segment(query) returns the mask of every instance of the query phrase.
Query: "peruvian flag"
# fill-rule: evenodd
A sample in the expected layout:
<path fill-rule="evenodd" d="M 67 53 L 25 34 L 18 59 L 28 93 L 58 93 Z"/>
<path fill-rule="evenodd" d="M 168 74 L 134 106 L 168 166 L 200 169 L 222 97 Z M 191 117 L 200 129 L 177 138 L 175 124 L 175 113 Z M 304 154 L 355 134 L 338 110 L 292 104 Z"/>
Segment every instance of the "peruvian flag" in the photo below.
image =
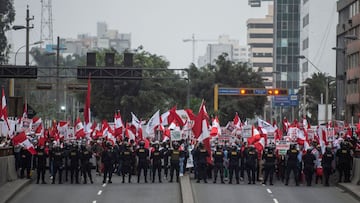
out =
<path fill-rule="evenodd" d="M 85 132 L 89 133 L 90 132 L 91 124 L 91 119 L 90 104 L 91 88 L 90 75 L 89 73 L 88 81 L 87 92 L 85 104 L 84 113 L 85 128 Z"/>
<path fill-rule="evenodd" d="M 310 129 L 311 128 L 310 124 L 307 120 L 305 116 L 302 121 L 303 126 L 304 130 Z"/>
<path fill-rule="evenodd" d="M 135 137 L 136 131 L 135 129 L 135 133 L 131 128 L 130 126 L 127 122 L 125 130 L 125 136 L 128 138 L 129 142 L 130 140 L 134 140 L 135 142 Z"/>
<path fill-rule="evenodd" d="M 286 117 L 285 117 L 282 122 L 283 131 L 286 132 L 287 132 L 290 126 L 290 122 L 288 121 Z"/>
<path fill-rule="evenodd" d="M 185 109 L 185 110 L 187 114 L 189 119 L 193 121 L 194 121 L 196 117 L 192 110 L 190 109 Z"/>
<path fill-rule="evenodd" d="M 160 125 L 160 112 L 158 109 L 158 111 L 154 113 L 154 114 L 149 120 L 146 126 L 146 131 L 148 136 L 154 136 L 154 131 L 157 126 Z"/>
<path fill-rule="evenodd" d="M 116 112 L 118 113 L 115 113 L 114 117 L 114 121 L 115 127 L 114 125 L 115 131 L 116 132 L 114 132 L 116 136 L 121 136 L 122 134 L 122 130 L 124 127 L 124 126 L 121 116 L 120 112 Z"/>
<path fill-rule="evenodd" d="M 27 104 L 26 99 L 25 97 L 25 101 L 23 113 L 22 118 L 21 116 L 18 120 L 18 124 L 20 124 L 20 128 L 24 127 L 23 126 L 23 122 L 21 122 L 25 119 L 27 119 Z"/>
<path fill-rule="evenodd" d="M 44 129 L 42 124 L 38 125 L 38 126 L 35 130 L 35 135 L 42 137 L 44 136 Z"/>
<path fill-rule="evenodd" d="M 200 107 L 199 112 L 194 121 L 194 125 L 192 129 L 194 134 L 194 136 L 199 142 L 203 142 L 205 148 L 209 154 L 211 156 L 207 157 L 207 162 L 210 164 L 212 164 L 212 159 L 210 142 L 210 138 L 209 125 L 208 121 L 209 117 L 206 110 L 205 103 L 204 101 L 203 101 Z"/>
<path fill-rule="evenodd" d="M 13 137 L 13 140 L 14 146 L 19 145 L 24 147 L 33 155 L 37 154 L 36 153 L 36 151 L 33 145 L 29 140 L 26 135 L 25 132 L 22 132 L 17 135 Z"/>
<path fill-rule="evenodd" d="M 81 118 L 77 118 L 76 122 L 75 123 L 74 134 L 76 137 L 76 139 L 80 139 L 85 137 L 86 133 L 85 132 L 84 127 L 80 119 Z"/>
<path fill-rule="evenodd" d="M 264 150 L 265 146 L 265 142 L 266 142 L 264 137 L 261 137 L 260 140 L 255 143 L 254 142 L 254 146 L 257 150 L 259 154 Z"/>
<path fill-rule="evenodd" d="M 221 129 L 218 117 L 217 115 L 213 120 L 212 122 L 212 126 L 211 129 L 210 134 L 212 137 L 221 136 Z"/>
<path fill-rule="evenodd" d="M 255 144 L 256 142 L 260 141 L 261 137 L 262 138 L 260 133 L 253 125 L 252 127 L 252 136 L 247 139 L 247 141 L 249 145 Z"/>
<path fill-rule="evenodd" d="M 116 142 L 116 139 L 114 135 L 114 133 L 110 126 L 106 120 L 103 120 L 102 125 L 103 136 L 107 139 L 106 140 L 111 142 L 113 146 Z"/>
<path fill-rule="evenodd" d="M 7 108 L 6 99 L 4 91 L 4 88 L 2 88 L 2 101 L 1 105 L 2 103 L 1 115 L 1 119 L 3 119 L 6 123 L 8 127 L 8 130 L 10 130 L 9 122 L 8 121 L 8 117 Z"/>
<path fill-rule="evenodd" d="M 68 132 L 68 127 L 69 123 L 66 121 L 59 121 L 57 126 L 57 130 L 59 134 L 60 138 L 64 138 L 67 139 L 68 134 L 67 130 Z"/>
<path fill-rule="evenodd" d="M 258 126 L 261 127 L 261 128 L 266 130 L 267 132 L 274 133 L 276 129 L 269 123 L 259 118 L 258 119 Z"/>
<path fill-rule="evenodd" d="M 236 128 L 239 129 L 241 128 L 241 120 L 238 114 L 238 113 L 237 111 L 233 120 L 233 123 Z"/>
<path fill-rule="evenodd" d="M 184 123 L 182 119 L 178 113 L 177 114 L 176 106 L 175 106 L 170 109 L 170 110 L 166 112 L 161 115 L 162 125 L 168 125 L 174 121 L 175 120 L 178 124 L 180 126 L 184 126 Z"/>

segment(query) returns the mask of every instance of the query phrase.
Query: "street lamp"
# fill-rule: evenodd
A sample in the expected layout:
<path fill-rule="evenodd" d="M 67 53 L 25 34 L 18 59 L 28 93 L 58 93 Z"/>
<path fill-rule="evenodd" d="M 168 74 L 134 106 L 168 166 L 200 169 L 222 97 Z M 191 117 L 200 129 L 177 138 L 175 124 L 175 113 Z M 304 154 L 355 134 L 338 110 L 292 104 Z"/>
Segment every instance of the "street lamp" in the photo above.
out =
<path fill-rule="evenodd" d="M 19 48 L 18 49 L 15 53 L 14 60 L 14 65 L 16 65 L 17 59 L 17 55 L 19 51 L 23 48 L 27 46 L 27 45 L 24 45 Z M 37 41 L 28 45 L 30 46 L 41 44 L 45 41 Z"/>
<path fill-rule="evenodd" d="M 326 77 L 326 81 L 325 98 L 325 123 L 328 123 L 328 112 L 329 88 L 329 79 L 330 78 Z M 304 59 L 310 63 L 319 73 L 322 73 L 322 71 L 309 59 L 305 56 L 303 55 L 298 55 L 300 56 L 295 56 L 300 59 Z M 306 98 L 306 87 L 304 84 L 304 108 L 305 110 Z M 306 116 L 306 115 L 307 114 L 303 115 Z"/>

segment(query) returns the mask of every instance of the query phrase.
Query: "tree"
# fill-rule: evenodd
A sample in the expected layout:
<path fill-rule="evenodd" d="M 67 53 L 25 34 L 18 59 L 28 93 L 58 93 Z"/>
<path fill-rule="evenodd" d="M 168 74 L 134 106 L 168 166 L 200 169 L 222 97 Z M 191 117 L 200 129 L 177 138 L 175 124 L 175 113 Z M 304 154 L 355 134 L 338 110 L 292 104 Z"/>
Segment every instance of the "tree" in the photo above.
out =
<path fill-rule="evenodd" d="M 336 85 L 334 82 L 335 81 L 333 77 L 329 76 L 328 76 L 324 73 L 315 73 L 313 74 L 312 74 L 311 78 L 307 78 L 304 82 L 304 83 L 307 87 L 306 92 L 306 107 L 311 124 L 318 124 L 318 104 L 321 104 L 321 94 L 323 97 L 323 101 L 325 105 L 326 89 L 326 85 L 328 85 L 329 89 L 329 99 L 328 104 L 333 104 L 335 103 Z M 300 101 L 303 101 L 304 97 L 304 87 L 301 87 L 300 91 L 298 93 Z"/>
<path fill-rule="evenodd" d="M 5 33 L 8 30 L 10 30 L 12 22 L 14 21 L 15 17 L 15 11 L 13 5 L 13 0 L 1 0 L 0 3 L 0 64 L 2 64 L 7 63 L 8 59 L 8 54 L 11 47 L 7 43 L 7 39 Z"/>

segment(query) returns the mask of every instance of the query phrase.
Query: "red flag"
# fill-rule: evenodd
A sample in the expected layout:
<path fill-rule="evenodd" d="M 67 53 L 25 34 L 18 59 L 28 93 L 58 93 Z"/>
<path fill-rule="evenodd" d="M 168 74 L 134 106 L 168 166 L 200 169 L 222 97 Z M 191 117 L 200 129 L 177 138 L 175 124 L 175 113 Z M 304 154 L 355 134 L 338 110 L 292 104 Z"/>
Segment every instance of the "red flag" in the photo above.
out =
<path fill-rule="evenodd" d="M 19 145 L 24 146 L 32 155 L 36 154 L 36 151 L 33 145 L 29 140 L 26 135 L 25 132 L 22 132 L 17 135 L 13 137 L 13 140 L 14 146 Z"/>
<path fill-rule="evenodd" d="M 90 130 L 86 127 L 90 124 L 90 116 L 91 118 L 90 109 L 90 100 L 91 90 L 90 75 L 89 75 L 88 79 L 88 83 L 86 99 L 85 103 L 84 114 L 84 118 L 86 131 Z"/>
<path fill-rule="evenodd" d="M 74 133 L 77 139 L 84 138 L 86 134 L 85 135 L 84 127 L 80 119 L 81 118 L 77 118 L 76 122 L 75 123 L 75 129 L 74 127 L 75 132 Z"/>
<path fill-rule="evenodd" d="M 233 120 L 234 127 L 235 126 L 238 128 L 242 127 L 241 126 L 241 121 L 240 116 L 239 118 L 237 111 Z"/>
<path fill-rule="evenodd" d="M 9 131 L 10 129 L 10 127 L 8 121 L 8 117 L 7 108 L 6 99 L 4 91 L 4 88 L 2 88 L 2 104 L 1 115 L 1 119 L 3 119 L 6 123 L 8 127 Z"/>

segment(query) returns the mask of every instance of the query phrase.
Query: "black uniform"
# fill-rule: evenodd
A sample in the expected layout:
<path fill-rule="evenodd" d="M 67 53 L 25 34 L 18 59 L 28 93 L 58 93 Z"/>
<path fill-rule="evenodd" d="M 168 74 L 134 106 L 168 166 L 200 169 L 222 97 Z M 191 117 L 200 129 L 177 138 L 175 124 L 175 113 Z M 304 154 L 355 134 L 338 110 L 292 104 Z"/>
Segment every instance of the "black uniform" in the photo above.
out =
<path fill-rule="evenodd" d="M 239 151 L 237 149 L 235 145 L 228 154 L 229 164 L 229 184 L 232 184 L 232 181 L 234 170 L 235 172 L 236 183 L 239 184 L 239 161 L 241 157 L 241 155 Z"/>
<path fill-rule="evenodd" d="M 81 149 L 80 154 L 81 168 L 82 174 L 84 178 L 84 182 L 82 183 L 86 184 L 87 182 L 87 176 L 88 176 L 91 183 L 93 183 L 91 172 L 91 166 L 90 159 L 92 156 L 91 152 L 88 150 L 87 150 L 85 146 L 82 146 Z"/>
<path fill-rule="evenodd" d="M 303 158 L 302 158 L 304 166 L 304 172 L 307 184 L 307 186 L 311 186 L 312 179 L 314 172 L 314 168 L 315 164 L 314 162 L 316 159 L 315 155 L 311 153 L 311 149 L 308 149 L 305 155 L 303 155 Z"/>
<path fill-rule="evenodd" d="M 128 181 L 130 184 L 131 180 L 132 170 L 135 160 L 134 155 L 129 145 L 126 145 L 126 147 L 120 154 L 120 158 L 122 162 L 122 168 L 121 166 L 122 174 L 122 183 L 126 182 L 125 181 L 125 175 L 128 174 Z"/>
<path fill-rule="evenodd" d="M 289 150 L 287 152 L 286 169 L 286 175 L 285 175 L 286 180 L 285 185 L 288 185 L 289 179 L 289 178 L 291 171 L 293 171 L 295 179 L 296 186 L 300 185 L 299 184 L 298 179 L 298 162 L 299 164 L 298 157 L 299 151 L 295 149 L 295 146 L 294 146 Z"/>
<path fill-rule="evenodd" d="M 58 146 L 51 151 L 51 158 L 53 161 L 53 175 L 52 184 L 55 184 L 55 182 L 57 171 L 59 174 L 59 184 L 62 184 L 62 172 L 64 168 L 64 153 L 62 149 Z"/>
<path fill-rule="evenodd" d="M 139 147 L 136 151 L 136 155 L 138 158 L 137 174 L 138 176 L 137 182 L 139 183 L 140 181 L 141 170 L 143 170 L 144 177 L 145 179 L 145 183 L 147 183 L 147 171 L 149 163 L 149 150 L 143 147 L 145 146 L 141 143 L 140 144 L 140 149 Z"/>
<path fill-rule="evenodd" d="M 341 183 L 343 174 L 344 174 L 344 182 L 350 182 L 350 174 L 351 164 L 352 158 L 350 150 L 345 144 L 341 144 L 341 149 L 337 150 L 336 154 L 337 164 L 337 168 L 339 172 L 339 183 L 340 181 Z"/>
<path fill-rule="evenodd" d="M 170 182 L 173 182 L 173 179 L 174 171 L 176 171 L 176 180 L 178 183 L 179 179 L 179 172 L 180 164 L 179 166 L 180 150 L 179 151 L 178 146 L 174 146 L 174 149 L 170 150 L 169 149 L 170 163 Z"/>
<path fill-rule="evenodd" d="M 202 178 L 206 184 L 207 182 L 207 175 L 206 171 L 207 167 L 207 157 L 209 157 L 209 153 L 208 152 L 204 147 L 205 146 L 200 146 L 198 150 L 196 151 L 195 152 L 195 156 L 197 160 L 198 168 L 198 176 L 197 183 L 199 183 Z"/>
<path fill-rule="evenodd" d="M 155 180 L 155 176 L 156 170 L 158 173 L 159 182 L 162 182 L 161 177 L 161 172 L 162 164 L 161 166 L 162 158 L 162 153 L 160 152 L 158 147 L 155 147 L 155 150 L 151 153 L 151 157 L 150 158 L 152 161 L 152 182 L 156 181 Z"/>
<path fill-rule="evenodd" d="M 73 184 L 74 180 L 74 175 L 75 177 L 75 183 L 79 184 L 79 176 L 80 158 L 80 153 L 77 148 L 76 146 L 73 146 L 69 154 L 70 166 L 70 176 L 71 184 Z"/>
<path fill-rule="evenodd" d="M 65 180 L 66 182 L 68 181 L 69 171 L 71 174 L 70 161 L 69 156 L 70 152 L 71 148 L 70 150 L 70 146 L 69 144 L 65 144 L 64 153 L 64 162 L 65 176 Z"/>
<path fill-rule="evenodd" d="M 21 148 L 20 152 L 21 162 L 20 161 L 21 165 L 20 177 L 22 178 L 26 177 L 24 175 L 25 169 L 26 171 L 26 176 L 29 180 L 31 178 L 30 176 L 31 166 L 32 156 L 30 152 L 25 148 Z"/>
<path fill-rule="evenodd" d="M 221 183 L 224 183 L 224 163 L 223 165 L 224 157 L 224 153 L 222 149 L 221 148 L 217 148 L 217 150 L 213 153 L 214 165 L 214 179 L 213 183 L 216 183 L 217 179 L 218 172 L 219 174 L 220 172 L 220 177 Z"/>
<path fill-rule="evenodd" d="M 334 159 L 334 154 L 332 153 L 330 148 L 327 148 L 322 158 L 322 166 L 325 179 L 325 186 L 329 186 L 329 178 L 332 172 L 332 163 Z"/>
<path fill-rule="evenodd" d="M 104 165 L 104 172 L 103 183 L 106 183 L 107 175 L 108 177 L 108 183 L 112 183 L 111 178 L 112 178 L 112 174 L 114 169 L 113 167 L 115 162 L 116 155 L 114 149 L 110 146 L 112 145 L 108 145 L 102 153 L 101 158 L 101 160 Z"/>
<path fill-rule="evenodd" d="M 40 176 L 42 180 L 42 184 L 46 184 L 45 179 L 46 166 L 46 162 L 48 155 L 46 153 L 44 148 L 43 147 L 39 147 L 38 149 L 37 147 L 37 154 L 35 155 L 34 168 L 37 168 L 37 182 L 35 183 L 39 184 Z"/>
<path fill-rule="evenodd" d="M 164 174 L 167 179 L 168 175 L 169 161 L 169 150 L 167 146 L 165 144 L 164 146 L 160 151 L 161 154 L 163 159 L 163 164 Z"/>
<path fill-rule="evenodd" d="M 255 184 L 255 174 L 256 170 L 257 162 L 258 155 L 256 149 L 253 147 L 251 147 L 246 151 L 245 156 L 245 163 L 247 172 L 248 180 L 249 180 L 248 184 Z"/>
<path fill-rule="evenodd" d="M 267 182 L 268 177 L 270 176 L 270 185 L 273 185 L 273 176 L 275 169 L 276 156 L 275 155 L 273 150 L 271 149 L 268 150 L 268 151 L 264 153 L 263 158 L 265 162 L 264 165 L 264 170 L 265 174 L 263 184 L 266 184 Z"/>

